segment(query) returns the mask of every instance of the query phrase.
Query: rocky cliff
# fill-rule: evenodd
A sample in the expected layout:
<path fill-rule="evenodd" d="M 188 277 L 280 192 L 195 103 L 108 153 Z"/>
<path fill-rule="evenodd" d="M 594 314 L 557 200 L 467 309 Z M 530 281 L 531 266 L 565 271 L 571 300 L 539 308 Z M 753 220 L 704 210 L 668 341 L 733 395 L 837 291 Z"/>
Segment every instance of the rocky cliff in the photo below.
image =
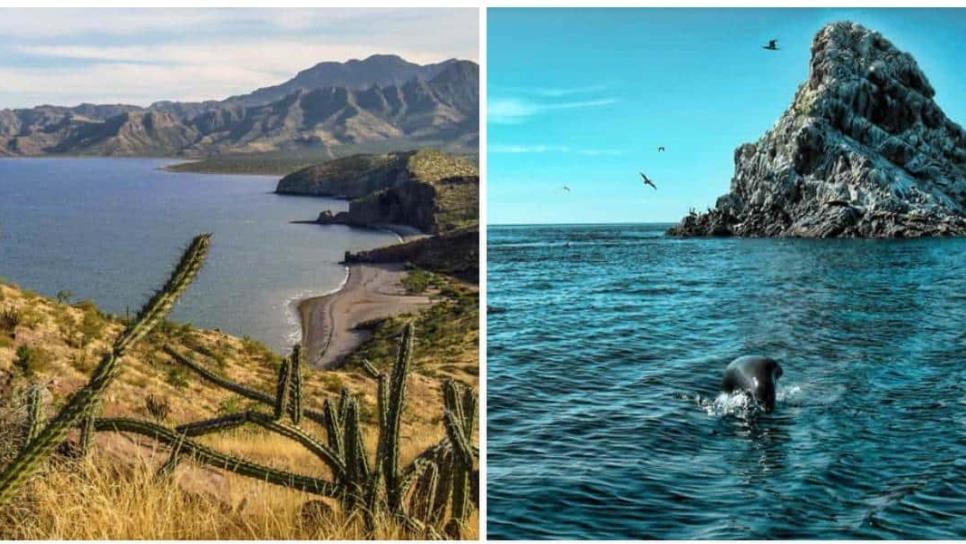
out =
<path fill-rule="evenodd" d="M 85 104 L 75 107 L 40 106 L 28 109 L 0 110 L 0 155 L 25 156 L 52 154 L 125 156 L 182 156 L 193 158 L 231 154 L 315 152 L 329 156 L 340 155 L 332 150 L 365 146 L 375 149 L 404 149 L 431 144 L 475 151 L 478 135 L 478 66 L 471 61 L 452 60 L 432 65 L 416 65 L 392 55 L 379 55 L 343 63 L 322 63 L 277 86 L 263 88 L 249 94 L 223 100 L 190 103 L 158 102 L 148 107 Z"/>
<path fill-rule="evenodd" d="M 472 225 L 435 236 L 417 239 L 409 242 L 356 253 L 346 253 L 345 263 L 381 263 L 408 262 L 418 267 L 452 275 L 477 284 L 479 280 L 479 225 Z"/>
<path fill-rule="evenodd" d="M 357 155 L 307 168 L 282 179 L 277 188 L 278 193 L 352 197 L 348 211 L 335 214 L 326 211 L 319 215 L 318 222 L 326 224 L 336 223 L 358 226 L 407 225 L 426 233 L 441 233 L 479 222 L 479 180 L 477 168 L 464 158 L 435 150 L 426 149 L 414 152 L 402 152 L 379 155 Z"/>
<path fill-rule="evenodd" d="M 276 192 L 282 194 L 325 196 L 353 199 L 396 186 L 406 181 L 411 177 L 407 161 L 415 152 L 395 152 L 383 154 L 359 154 L 308 167 L 283 177 L 278 183 Z"/>
<path fill-rule="evenodd" d="M 813 40 L 809 79 L 800 86 L 789 109 L 759 141 L 737 147 L 731 192 L 719 198 L 714 208 L 704 213 L 692 213 L 668 233 L 687 236 L 893 237 L 966 235 L 966 132 L 946 116 L 933 99 L 935 91 L 911 55 L 900 51 L 880 34 L 848 21 L 826 25 Z"/>

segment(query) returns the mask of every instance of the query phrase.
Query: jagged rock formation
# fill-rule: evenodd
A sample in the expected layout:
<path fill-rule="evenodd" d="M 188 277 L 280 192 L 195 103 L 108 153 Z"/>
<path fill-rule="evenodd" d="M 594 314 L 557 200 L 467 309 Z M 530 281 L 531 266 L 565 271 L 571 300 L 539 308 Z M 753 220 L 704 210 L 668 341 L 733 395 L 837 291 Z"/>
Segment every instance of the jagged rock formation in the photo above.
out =
<path fill-rule="evenodd" d="M 335 160 L 301 170 L 280 180 L 277 189 L 278 193 L 345 197 L 352 198 L 348 211 L 335 214 L 324 210 L 317 221 L 324 224 L 344 224 L 356 226 L 407 225 L 426 233 L 441 233 L 479 222 L 479 180 L 477 168 L 464 158 L 434 150 L 427 149 L 414 152 L 400 152 L 381 155 L 358 155 Z"/>
<path fill-rule="evenodd" d="M 131 156 L 172 156 L 201 157 L 222 154 L 289 152 L 315 150 L 332 155 L 331 150 L 350 145 L 402 149 L 420 145 L 446 145 L 456 149 L 475 150 L 478 139 L 478 65 L 469 61 L 453 60 L 423 66 L 409 63 L 396 56 L 380 55 L 344 63 L 323 63 L 302 72 L 286 83 L 224 100 L 190 103 L 158 102 L 148 107 L 85 104 L 75 107 L 40 106 L 29 109 L 0 110 L 0 156 L 31 156 L 49 154 Z"/>
<path fill-rule="evenodd" d="M 703 214 L 692 213 L 668 233 L 689 236 L 896 237 L 966 235 L 966 131 L 945 116 L 933 99 L 935 92 L 911 55 L 899 51 L 881 35 L 851 22 L 839 22 L 824 27 L 813 40 L 809 79 L 798 89 L 791 106 L 757 143 L 740 145 L 735 152 L 735 170 L 730 193 L 719 198 L 714 208 Z"/>

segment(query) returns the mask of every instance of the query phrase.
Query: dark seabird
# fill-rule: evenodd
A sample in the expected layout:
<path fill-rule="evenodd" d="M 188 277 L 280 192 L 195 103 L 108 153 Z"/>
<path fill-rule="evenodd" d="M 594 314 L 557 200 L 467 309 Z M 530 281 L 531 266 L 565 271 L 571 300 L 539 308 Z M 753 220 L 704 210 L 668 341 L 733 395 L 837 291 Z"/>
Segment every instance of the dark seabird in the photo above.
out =
<path fill-rule="evenodd" d="M 561 189 L 569 193 L 570 192 L 571 192 L 570 188 L 568 186 L 564 185 Z"/>
<path fill-rule="evenodd" d="M 664 152 L 665 151 L 665 147 L 664 146 L 660 146 L 656 149 L 660 152 Z"/>
<path fill-rule="evenodd" d="M 648 185 L 655 189 L 656 190 L 657 188 L 655 184 L 642 172 L 640 172 L 644 185 Z"/>
<path fill-rule="evenodd" d="M 777 45 L 777 40 L 773 39 L 771 40 L 770 40 L 766 46 L 763 46 L 763 49 L 770 50 L 779 50 L 779 48 Z"/>

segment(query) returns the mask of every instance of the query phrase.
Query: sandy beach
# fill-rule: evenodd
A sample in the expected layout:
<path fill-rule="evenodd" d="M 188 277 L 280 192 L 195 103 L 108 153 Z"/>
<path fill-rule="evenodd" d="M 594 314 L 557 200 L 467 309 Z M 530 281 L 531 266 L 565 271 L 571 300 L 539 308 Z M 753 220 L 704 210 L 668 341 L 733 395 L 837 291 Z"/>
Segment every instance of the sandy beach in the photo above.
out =
<path fill-rule="evenodd" d="M 432 303 L 428 297 L 407 295 L 401 281 L 407 274 L 402 264 L 358 264 L 350 266 L 347 281 L 339 291 L 326 295 L 303 300 L 298 307 L 302 325 L 303 336 L 302 343 L 307 362 L 313 367 L 325 369 L 337 366 L 341 360 L 368 337 L 368 331 L 356 329 L 357 325 L 371 320 L 385 318 L 410 312 Z"/>

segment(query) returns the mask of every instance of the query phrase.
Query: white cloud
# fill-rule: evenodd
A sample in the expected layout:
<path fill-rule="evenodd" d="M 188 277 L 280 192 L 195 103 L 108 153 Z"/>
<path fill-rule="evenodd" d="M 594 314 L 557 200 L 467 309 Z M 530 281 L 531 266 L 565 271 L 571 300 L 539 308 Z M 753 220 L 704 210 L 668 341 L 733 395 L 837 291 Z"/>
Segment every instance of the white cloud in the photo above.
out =
<path fill-rule="evenodd" d="M 410 61 L 423 64 L 453 58 L 477 59 L 477 10 L 458 9 L 203 9 L 90 9 L 0 9 L 0 35 L 9 39 L 0 45 L 0 107 L 30 107 L 42 103 L 71 105 L 84 101 L 112 101 L 144 105 L 159 100 L 197 100 L 220 99 L 284 81 L 319 62 L 361 59 L 374 54 L 396 54 Z"/>
<path fill-rule="evenodd" d="M 559 98 L 576 95 L 584 94 L 599 93 L 607 90 L 607 86 L 603 85 L 594 85 L 592 86 L 565 88 L 553 87 L 510 87 L 494 86 L 493 89 L 506 94 L 519 94 L 536 96 L 548 98 Z"/>
<path fill-rule="evenodd" d="M 564 102 L 540 102 L 526 99 L 514 98 L 491 98 L 488 104 L 488 121 L 498 124 L 514 124 L 522 122 L 533 116 L 554 111 L 600 107 L 610 105 L 618 101 L 614 98 L 603 98 Z"/>

